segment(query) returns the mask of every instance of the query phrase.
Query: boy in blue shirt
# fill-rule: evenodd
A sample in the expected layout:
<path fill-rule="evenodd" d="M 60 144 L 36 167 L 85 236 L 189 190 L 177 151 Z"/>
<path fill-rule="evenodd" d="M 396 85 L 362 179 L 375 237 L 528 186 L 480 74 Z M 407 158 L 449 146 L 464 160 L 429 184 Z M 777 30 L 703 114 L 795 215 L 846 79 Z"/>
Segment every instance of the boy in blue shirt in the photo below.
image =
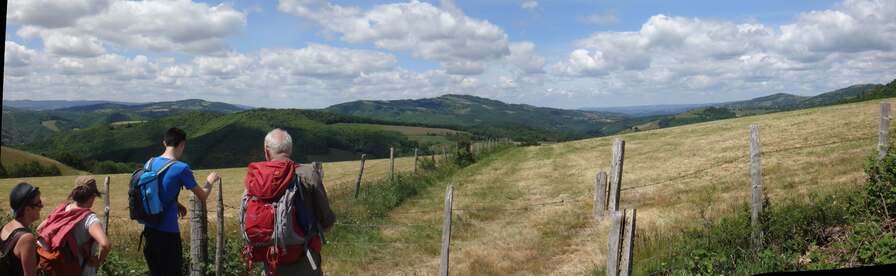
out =
<path fill-rule="evenodd" d="M 177 201 L 181 188 L 191 190 L 198 199 L 204 202 L 212 188 L 212 183 L 220 179 L 216 172 L 212 172 L 207 176 L 204 188 L 198 186 L 189 165 L 180 161 L 175 161 L 168 169 L 161 174 L 160 198 L 164 205 L 163 212 L 163 217 L 160 223 L 156 224 L 145 223 L 144 234 L 146 238 L 146 245 L 143 252 L 151 275 L 182 275 L 183 261 L 182 254 L 182 244 L 179 227 L 177 220 L 178 215 L 182 216 L 186 215 L 186 208 Z M 183 130 L 176 128 L 169 128 L 165 134 L 163 142 L 165 149 L 163 154 L 148 161 L 151 170 L 158 170 L 171 160 L 179 160 L 183 154 L 186 144 L 186 135 Z"/>

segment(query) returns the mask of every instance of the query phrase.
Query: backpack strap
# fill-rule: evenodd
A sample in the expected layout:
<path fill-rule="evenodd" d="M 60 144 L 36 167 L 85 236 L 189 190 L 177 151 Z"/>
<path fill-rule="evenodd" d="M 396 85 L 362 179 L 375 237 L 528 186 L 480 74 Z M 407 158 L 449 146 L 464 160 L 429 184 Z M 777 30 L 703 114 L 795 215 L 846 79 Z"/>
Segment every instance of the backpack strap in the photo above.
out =
<path fill-rule="evenodd" d="M 7 238 L 0 243 L 0 257 L 4 257 L 8 254 L 15 248 L 16 244 L 21 236 L 22 235 L 27 233 L 30 231 L 26 228 L 22 227 L 23 228 L 18 228 L 13 230 Z"/>
<path fill-rule="evenodd" d="M 174 159 L 171 159 L 163 165 L 163 167 L 159 169 L 156 173 L 158 175 L 165 171 L 176 162 L 178 161 Z"/>
<path fill-rule="evenodd" d="M 146 171 L 150 171 L 151 170 L 151 166 L 155 158 L 156 157 L 153 157 L 147 161 L 144 166 L 144 170 Z"/>

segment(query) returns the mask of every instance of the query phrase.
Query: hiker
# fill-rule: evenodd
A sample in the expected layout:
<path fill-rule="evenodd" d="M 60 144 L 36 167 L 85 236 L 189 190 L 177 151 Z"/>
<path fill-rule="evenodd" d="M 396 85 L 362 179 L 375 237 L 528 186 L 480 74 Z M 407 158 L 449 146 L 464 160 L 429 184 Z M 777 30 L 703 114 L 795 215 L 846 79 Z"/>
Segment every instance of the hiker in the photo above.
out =
<path fill-rule="evenodd" d="M 111 243 L 105 232 L 103 225 L 91 209 L 97 197 L 101 196 L 94 177 L 90 176 L 78 176 L 75 181 L 75 185 L 70 193 L 67 201 L 62 203 L 50 213 L 49 217 L 40 224 L 37 229 L 39 236 L 38 241 L 39 269 L 47 275 L 81 275 L 88 276 L 96 275 L 96 270 L 105 260 L 111 249 Z M 95 254 L 97 245 L 99 246 L 99 255 Z"/>
<path fill-rule="evenodd" d="M 178 160 L 182 157 L 186 144 L 186 134 L 183 130 L 176 128 L 170 128 L 165 133 L 163 143 L 165 149 L 161 156 L 152 158 L 146 162 L 143 169 L 136 171 L 132 177 L 129 193 L 130 217 L 145 225 L 141 238 L 145 237 L 146 241 L 143 251 L 151 276 L 163 276 L 182 275 L 183 264 L 181 235 L 177 219 L 186 215 L 186 208 L 177 201 L 181 188 L 191 190 L 198 200 L 205 202 L 212 188 L 212 183 L 221 179 L 216 172 L 212 172 L 207 176 L 204 188 L 197 185 L 193 173 L 187 164 Z M 152 187 L 152 191 L 144 189 Z"/>
<path fill-rule="evenodd" d="M 5 224 L 0 231 L 0 275 L 19 276 L 17 275 L 32 276 L 37 275 L 37 263 L 35 250 L 36 240 L 28 226 L 40 218 L 40 211 L 43 207 L 39 189 L 27 183 L 19 183 L 10 192 L 9 201 L 13 220 Z"/>
<path fill-rule="evenodd" d="M 243 251 L 250 269 L 255 262 L 263 262 L 267 275 L 323 275 L 320 254 L 324 240 L 322 234 L 334 224 L 335 216 L 330 208 L 321 175 L 310 166 L 297 164 L 290 159 L 293 148 L 292 138 L 285 130 L 275 129 L 266 135 L 264 142 L 265 161 L 249 164 L 245 181 L 245 191 L 241 207 L 240 225 L 246 246 Z"/>

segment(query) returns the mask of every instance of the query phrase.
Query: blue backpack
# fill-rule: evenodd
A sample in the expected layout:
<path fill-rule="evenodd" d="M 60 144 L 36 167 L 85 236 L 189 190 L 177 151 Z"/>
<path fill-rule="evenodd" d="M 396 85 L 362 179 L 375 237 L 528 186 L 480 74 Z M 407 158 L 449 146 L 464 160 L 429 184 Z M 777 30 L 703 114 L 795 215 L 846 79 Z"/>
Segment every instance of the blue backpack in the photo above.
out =
<path fill-rule="evenodd" d="M 177 161 L 171 160 L 165 163 L 160 169 L 155 171 L 150 168 L 155 158 L 151 158 L 143 168 L 137 170 L 132 174 L 128 193 L 129 201 L 129 214 L 131 219 L 146 224 L 161 224 L 165 206 L 160 197 L 162 181 L 161 175 L 172 165 Z"/>

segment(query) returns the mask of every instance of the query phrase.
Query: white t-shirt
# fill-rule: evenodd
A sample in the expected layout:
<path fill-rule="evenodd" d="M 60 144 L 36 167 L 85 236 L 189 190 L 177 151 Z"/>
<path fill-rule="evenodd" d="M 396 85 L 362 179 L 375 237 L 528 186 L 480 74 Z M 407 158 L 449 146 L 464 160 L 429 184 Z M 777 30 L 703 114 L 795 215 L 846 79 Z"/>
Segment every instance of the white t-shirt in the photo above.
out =
<path fill-rule="evenodd" d="M 90 250 L 90 254 L 95 254 L 97 248 L 96 244 L 93 240 L 89 233 L 89 228 L 94 224 L 101 223 L 96 214 L 92 213 L 86 217 L 73 228 L 70 233 L 74 238 L 79 248 L 83 246 L 89 242 L 94 242 Z M 83 276 L 92 276 L 96 275 L 96 268 L 89 266 L 85 266 L 82 273 Z M 86 262 L 82 259 L 88 256 L 82 256 L 78 259 L 81 264 Z"/>

